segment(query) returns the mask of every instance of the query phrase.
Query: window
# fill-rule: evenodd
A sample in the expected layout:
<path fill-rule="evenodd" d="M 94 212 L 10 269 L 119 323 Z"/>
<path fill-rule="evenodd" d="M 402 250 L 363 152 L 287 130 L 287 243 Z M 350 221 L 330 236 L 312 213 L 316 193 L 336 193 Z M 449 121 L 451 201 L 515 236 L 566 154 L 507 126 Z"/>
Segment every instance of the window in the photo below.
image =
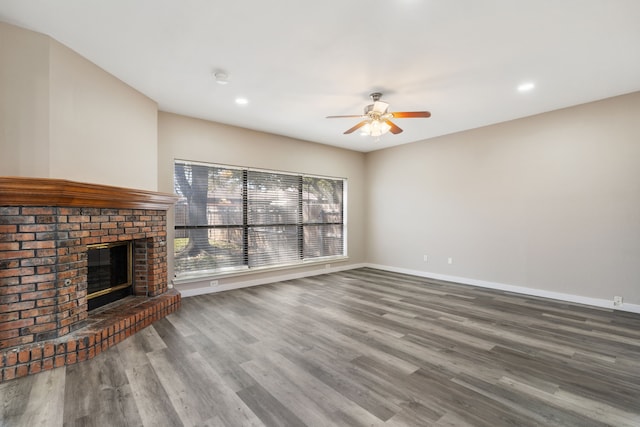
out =
<path fill-rule="evenodd" d="M 176 205 L 175 226 L 175 273 L 178 278 L 257 268 L 296 265 L 310 260 L 344 256 L 344 205 L 345 179 L 290 174 L 279 172 L 205 164 L 175 160 L 174 191 L 181 197 Z"/>

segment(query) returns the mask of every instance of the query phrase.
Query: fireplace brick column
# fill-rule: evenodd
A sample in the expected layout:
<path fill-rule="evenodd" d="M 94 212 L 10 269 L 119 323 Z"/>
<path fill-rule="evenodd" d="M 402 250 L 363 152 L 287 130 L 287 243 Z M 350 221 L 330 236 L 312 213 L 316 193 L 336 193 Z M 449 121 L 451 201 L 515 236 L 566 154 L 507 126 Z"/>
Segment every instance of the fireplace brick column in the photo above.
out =
<path fill-rule="evenodd" d="M 56 337 L 59 330 L 69 332 L 72 315 L 77 321 L 86 318 L 86 300 L 77 301 L 87 295 L 78 295 L 77 283 L 71 287 L 72 281 L 76 280 L 81 256 L 69 249 L 68 238 L 69 232 L 58 230 L 58 207 L 0 207 L 0 349 Z M 83 316 L 78 309 L 78 302 L 85 304 Z"/>
<path fill-rule="evenodd" d="M 150 323 L 178 308 L 180 295 L 174 291 L 168 293 L 166 233 L 166 211 L 176 201 L 176 196 L 158 193 L 57 180 L 0 177 L 0 372 L 0 381 L 89 358 Z M 134 248 L 134 295 L 157 300 L 152 304 L 139 300 L 129 304 L 132 313 L 104 310 L 99 317 L 102 326 L 96 330 L 97 317 L 87 312 L 87 245 L 131 240 Z M 68 336 L 68 342 L 60 347 L 61 339 Z M 90 324 L 94 327 L 87 332 L 86 326 Z"/>

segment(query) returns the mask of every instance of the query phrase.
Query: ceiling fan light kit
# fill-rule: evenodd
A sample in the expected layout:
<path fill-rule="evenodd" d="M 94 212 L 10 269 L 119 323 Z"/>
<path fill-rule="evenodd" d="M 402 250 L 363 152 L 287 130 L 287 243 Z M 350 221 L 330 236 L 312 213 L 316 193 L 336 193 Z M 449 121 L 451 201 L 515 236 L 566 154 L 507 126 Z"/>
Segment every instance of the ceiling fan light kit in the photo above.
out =
<path fill-rule="evenodd" d="M 372 120 L 371 122 L 367 123 L 360 129 L 361 133 L 365 135 L 377 137 L 382 135 L 388 132 L 392 128 L 386 122 L 378 120 Z"/>
<path fill-rule="evenodd" d="M 395 134 L 400 134 L 403 130 L 389 120 L 392 118 L 427 118 L 431 116 L 430 112 L 426 111 L 406 112 L 396 112 L 392 113 L 388 112 L 389 104 L 380 100 L 382 94 L 378 92 L 370 93 L 373 104 L 367 105 L 364 109 L 364 115 L 330 116 L 326 118 L 361 118 L 363 120 L 351 128 L 344 132 L 344 134 L 349 134 L 360 128 L 361 134 L 378 137 L 388 132 Z"/>

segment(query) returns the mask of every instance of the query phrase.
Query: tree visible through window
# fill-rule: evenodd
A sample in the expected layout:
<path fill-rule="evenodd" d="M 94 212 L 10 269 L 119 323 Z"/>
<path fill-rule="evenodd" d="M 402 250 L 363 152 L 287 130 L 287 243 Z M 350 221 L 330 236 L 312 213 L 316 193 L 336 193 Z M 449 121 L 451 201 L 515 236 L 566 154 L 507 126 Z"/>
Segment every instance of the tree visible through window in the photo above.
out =
<path fill-rule="evenodd" d="M 287 174 L 278 172 L 202 164 L 175 160 L 174 190 L 181 197 L 176 206 L 175 225 L 175 272 L 178 277 L 184 276 L 216 273 L 229 270 L 298 264 L 311 259 L 344 256 L 344 179 Z"/>

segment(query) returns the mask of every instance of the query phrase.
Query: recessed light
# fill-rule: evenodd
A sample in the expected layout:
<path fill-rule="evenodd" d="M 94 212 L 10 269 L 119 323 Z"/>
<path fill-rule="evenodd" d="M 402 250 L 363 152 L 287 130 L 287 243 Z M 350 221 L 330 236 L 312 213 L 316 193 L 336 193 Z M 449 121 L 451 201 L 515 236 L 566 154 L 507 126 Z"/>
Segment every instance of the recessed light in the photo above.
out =
<path fill-rule="evenodd" d="M 535 88 L 535 84 L 532 82 L 527 82 L 519 85 L 517 89 L 520 92 L 527 92 L 532 90 Z"/>
<path fill-rule="evenodd" d="M 245 105 L 249 103 L 249 102 L 247 98 L 239 97 L 235 99 L 235 103 L 239 105 Z"/>

